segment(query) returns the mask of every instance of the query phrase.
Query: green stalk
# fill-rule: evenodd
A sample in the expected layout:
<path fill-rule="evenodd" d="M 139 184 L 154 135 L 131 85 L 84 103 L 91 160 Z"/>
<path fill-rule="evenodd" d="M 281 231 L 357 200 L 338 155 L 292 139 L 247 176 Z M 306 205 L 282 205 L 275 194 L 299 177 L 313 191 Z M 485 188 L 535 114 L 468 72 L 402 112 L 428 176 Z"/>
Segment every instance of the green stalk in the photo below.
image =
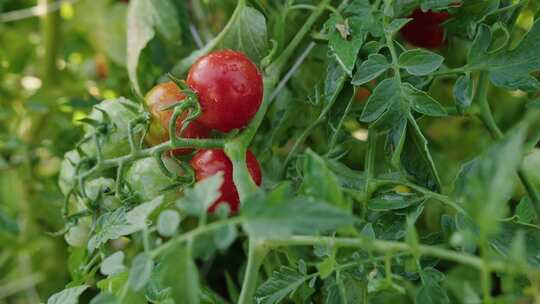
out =
<path fill-rule="evenodd" d="M 180 235 L 173 238 L 167 242 L 157 247 L 151 251 L 150 256 L 154 258 L 165 252 L 170 248 L 175 246 L 178 244 L 189 241 L 197 237 L 214 231 L 222 228 L 228 225 L 237 225 L 241 223 L 242 219 L 241 217 L 233 217 L 227 219 L 215 222 L 202 226 Z"/>
<path fill-rule="evenodd" d="M 60 15 L 59 11 L 52 11 L 42 17 L 42 25 L 44 46 L 44 50 L 42 78 L 44 85 L 50 85 L 55 83 L 57 72 L 56 61 L 58 53 L 58 48 L 60 36 L 59 27 L 60 19 Z M 47 10 L 48 3 L 55 1 L 50 0 L 40 0 L 39 3 Z"/>
<path fill-rule="evenodd" d="M 247 265 L 238 304 L 253 304 L 254 296 L 257 285 L 258 273 L 263 261 L 265 257 L 268 252 L 268 248 L 262 243 L 258 243 L 257 240 L 250 239 Z"/>
<path fill-rule="evenodd" d="M 480 107 L 480 112 L 479 117 L 493 138 L 497 140 L 504 138 L 504 135 L 497 125 L 494 118 L 487 98 L 489 85 L 489 80 L 487 72 L 481 72 L 478 82 L 478 89 L 476 98 Z M 517 172 L 520 180 L 533 204 L 535 211 L 535 216 L 538 220 L 540 213 L 540 194 L 530 179 L 527 173 L 521 167 Z"/>
<path fill-rule="evenodd" d="M 481 284 L 483 296 L 483 304 L 490 304 L 494 302 L 491 296 L 491 273 L 489 265 L 486 262 L 488 250 L 487 251 L 488 246 L 485 237 L 481 236 L 480 246 L 481 254 L 484 258 L 484 262 L 480 270 L 481 274 Z"/>
<path fill-rule="evenodd" d="M 386 30 L 386 29 L 389 25 L 389 18 L 386 16 L 384 16 L 383 21 L 384 29 L 385 27 L 385 31 L 386 44 L 390 52 L 392 60 L 392 66 L 394 71 L 394 75 L 399 83 L 401 83 L 400 67 L 399 66 L 398 62 L 398 58 L 394 43 L 393 36 L 392 34 L 387 31 Z M 393 1 L 389 0 L 385 1 L 385 10 L 387 9 L 386 8 L 390 7 Z"/>
<path fill-rule="evenodd" d="M 367 202 L 368 202 L 372 192 L 371 186 L 372 184 L 372 180 L 375 174 L 375 160 L 377 145 L 377 138 L 376 133 L 374 129 L 368 128 L 368 149 L 366 153 L 365 160 L 365 170 L 366 174 L 365 183 L 365 198 L 366 210 L 367 208 Z"/>
<path fill-rule="evenodd" d="M 270 248 L 297 246 L 313 246 L 317 245 L 326 246 L 334 246 L 337 248 L 367 248 L 382 253 L 391 252 L 406 252 L 412 254 L 416 253 L 425 256 L 430 256 L 470 266 L 480 270 L 487 266 L 492 271 L 496 271 L 505 272 L 509 271 L 509 267 L 506 263 L 496 262 L 487 262 L 476 256 L 435 246 L 427 245 L 420 245 L 413 247 L 406 243 L 402 242 L 392 241 L 374 240 L 362 238 L 355 238 L 311 236 L 292 236 L 282 239 L 271 239 L 264 241 Z M 539 269 L 529 268 L 523 270 L 525 274 L 532 276 L 538 276 L 540 273 Z"/>
<path fill-rule="evenodd" d="M 409 182 L 394 180 L 378 179 L 372 181 L 371 184 L 375 186 L 376 189 L 382 186 L 387 185 L 403 185 L 416 191 L 424 195 L 425 196 L 438 201 L 446 205 L 463 214 L 466 214 L 466 211 L 456 202 L 451 199 L 447 196 L 439 193 L 434 192 L 425 188 Z"/>
<path fill-rule="evenodd" d="M 257 188 L 249 173 L 245 159 L 246 152 L 257 131 L 262 123 L 270 105 L 270 97 L 274 89 L 285 66 L 297 48 L 319 17 L 324 11 L 330 0 L 323 0 L 312 13 L 303 26 L 293 38 L 287 47 L 275 61 L 267 67 L 264 73 L 264 91 L 263 100 L 259 109 L 255 116 L 243 132 L 235 139 L 230 141 L 225 144 L 225 152 L 230 159 L 233 165 L 233 180 L 238 190 L 240 201 L 244 202 Z"/>
<path fill-rule="evenodd" d="M 340 119 L 336 128 L 336 130 L 332 137 L 330 141 L 329 148 L 330 146 L 329 150 L 333 148 L 336 144 L 339 133 L 339 132 L 343 126 L 345 120 L 350 112 L 352 105 L 354 102 L 357 90 L 356 86 L 353 91 L 353 94 L 350 99 L 345 109 L 343 114 Z"/>

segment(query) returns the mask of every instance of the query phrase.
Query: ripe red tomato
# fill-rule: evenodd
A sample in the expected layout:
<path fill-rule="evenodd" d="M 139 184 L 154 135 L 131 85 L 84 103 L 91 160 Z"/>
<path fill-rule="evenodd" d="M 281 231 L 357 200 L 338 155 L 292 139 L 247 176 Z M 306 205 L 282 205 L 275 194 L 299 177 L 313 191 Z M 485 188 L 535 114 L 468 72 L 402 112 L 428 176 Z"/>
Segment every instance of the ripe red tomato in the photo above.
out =
<path fill-rule="evenodd" d="M 377 86 L 377 82 L 376 80 L 372 80 L 369 85 L 362 86 L 358 87 L 356 92 L 355 99 L 358 103 L 363 103 L 367 101 L 371 95 L 372 91 L 371 87 L 373 87 L 373 88 Z"/>
<path fill-rule="evenodd" d="M 367 101 L 371 95 L 371 91 L 365 87 L 358 87 L 355 97 L 355 101 L 360 102 L 358 103 L 363 103 Z"/>
<path fill-rule="evenodd" d="M 199 59 L 191 68 L 188 75 L 187 84 L 198 94 L 203 114 L 197 119 L 201 124 L 209 128 L 227 132 L 233 129 L 245 127 L 255 115 L 261 104 L 263 96 L 263 82 L 262 77 L 256 66 L 247 56 L 242 53 L 230 50 L 225 50 L 212 53 Z"/>
<path fill-rule="evenodd" d="M 151 113 L 153 118 L 149 133 L 146 139 L 147 143 L 151 145 L 156 145 L 164 142 L 169 139 L 168 128 L 169 122 L 173 113 L 173 109 L 163 111 L 162 109 L 185 98 L 185 96 L 177 85 L 172 81 L 156 85 L 146 96 L 145 100 Z M 196 121 L 192 121 L 188 127 L 182 134 L 184 138 L 206 138 L 209 134 L 209 130 Z M 173 155 L 182 155 L 191 152 L 192 149 L 174 149 L 172 152 Z M 176 129 L 178 133 L 182 126 L 182 119 L 186 116 L 184 115 L 176 121 Z"/>
<path fill-rule="evenodd" d="M 450 15 L 444 11 L 439 13 L 430 11 L 424 12 L 420 9 L 417 9 L 408 17 L 413 19 L 401 29 L 401 33 L 405 40 L 416 46 L 431 49 L 435 49 L 443 46 L 445 40 L 444 31 L 440 24 L 449 19 Z"/>
<path fill-rule="evenodd" d="M 220 189 L 222 195 L 209 207 L 208 211 L 212 213 L 216 210 L 217 206 L 222 202 L 229 204 L 232 213 L 236 213 L 239 208 L 239 195 L 233 181 L 233 167 L 232 163 L 222 149 L 209 149 L 198 151 L 191 161 L 191 166 L 194 168 L 196 180 L 199 181 L 216 174 L 221 171 L 223 174 L 223 183 Z M 260 186 L 262 179 L 260 166 L 254 154 L 248 150 L 246 156 L 246 161 L 249 172 L 256 185 Z"/>

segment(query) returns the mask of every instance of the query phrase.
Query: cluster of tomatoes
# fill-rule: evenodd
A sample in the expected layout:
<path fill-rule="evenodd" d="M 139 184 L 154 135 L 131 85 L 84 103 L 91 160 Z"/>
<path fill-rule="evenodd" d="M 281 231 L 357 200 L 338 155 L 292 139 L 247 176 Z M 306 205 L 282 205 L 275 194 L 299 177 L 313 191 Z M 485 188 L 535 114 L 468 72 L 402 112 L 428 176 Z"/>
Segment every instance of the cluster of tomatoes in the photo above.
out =
<path fill-rule="evenodd" d="M 261 104 L 263 96 L 263 84 L 262 77 L 255 64 L 242 53 L 228 50 L 214 52 L 201 58 L 191 67 L 186 82 L 188 87 L 197 95 L 201 108 L 201 115 L 193 121 L 181 132 L 186 113 L 176 121 L 176 129 L 177 135 L 185 138 L 208 138 L 212 131 L 226 132 L 246 127 L 257 112 Z M 233 181 L 231 162 L 222 149 L 208 149 L 197 151 L 191 161 L 197 182 L 223 171 L 224 182 L 221 187 L 221 197 L 209 208 L 209 212 L 213 212 L 221 201 L 227 203 L 233 213 L 238 211 L 239 203 L 239 196 Z M 174 111 L 170 106 L 186 100 L 186 95 L 178 85 L 172 81 L 157 85 L 147 94 L 145 101 L 153 117 L 149 135 L 146 139 L 150 145 L 155 145 L 169 140 L 168 127 Z M 255 183 L 260 186 L 262 180 L 260 166 L 253 153 L 248 151 L 246 157 L 248 169 Z M 180 149 L 171 150 L 172 155 L 178 156 L 192 153 L 190 149 Z"/>
<path fill-rule="evenodd" d="M 263 95 L 263 83 L 261 75 L 254 63 L 242 53 L 228 50 L 214 52 L 201 58 L 191 67 L 186 82 L 190 90 L 197 94 L 202 111 L 201 115 L 179 134 L 186 114 L 177 120 L 176 125 L 177 135 L 187 138 L 207 138 L 213 130 L 224 132 L 244 128 L 251 120 L 259 108 Z M 232 212 L 237 212 L 239 205 L 239 197 L 232 176 L 232 163 L 222 149 L 198 150 L 190 162 L 198 181 L 221 172 L 224 174 L 224 182 L 221 188 L 221 196 L 209 209 L 210 213 L 214 211 L 220 202 L 228 203 Z M 169 140 L 168 128 L 173 112 L 170 106 L 186 99 L 186 94 L 172 81 L 157 85 L 145 96 L 146 103 L 153 117 L 153 121 L 147 141 L 152 146 Z M 404 39 L 415 46 L 433 49 L 441 47 L 444 43 L 444 31 L 440 24 L 449 18 L 448 13 L 424 12 L 417 8 L 411 15 L 412 20 L 400 31 Z M 259 164 L 252 152 L 248 150 L 246 158 L 248 170 L 257 185 L 261 184 L 261 172 Z M 361 102 L 366 101 L 371 93 L 367 88 L 359 88 L 356 99 Z M 188 154 L 192 150 L 179 148 L 171 151 L 172 155 L 178 156 Z"/>

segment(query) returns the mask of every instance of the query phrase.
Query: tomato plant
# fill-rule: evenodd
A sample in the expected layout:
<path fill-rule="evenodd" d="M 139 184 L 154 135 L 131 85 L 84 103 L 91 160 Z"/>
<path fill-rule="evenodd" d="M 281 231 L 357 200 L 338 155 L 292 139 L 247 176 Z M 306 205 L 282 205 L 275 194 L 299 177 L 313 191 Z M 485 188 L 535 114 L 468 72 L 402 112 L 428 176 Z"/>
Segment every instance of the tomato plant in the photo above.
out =
<path fill-rule="evenodd" d="M 240 52 L 229 50 L 225 50 L 212 53 L 199 59 L 190 69 L 186 83 L 198 94 L 202 109 L 202 114 L 197 121 L 209 128 L 227 132 L 233 129 L 245 127 L 255 115 L 261 104 L 263 95 L 263 86 L 262 77 L 256 66 L 247 56 Z"/>
<path fill-rule="evenodd" d="M 191 166 L 193 167 L 197 181 L 201 181 L 208 177 L 216 175 L 219 171 L 223 173 L 223 182 L 219 190 L 221 195 L 208 209 L 209 212 L 215 212 L 216 208 L 223 202 L 228 204 L 232 213 L 238 212 L 239 206 L 239 198 L 238 193 L 233 181 L 233 174 L 232 176 L 233 167 L 232 163 L 223 150 L 217 149 L 209 149 L 197 152 L 191 161 Z M 262 178 L 260 166 L 254 154 L 249 149 L 246 155 L 246 164 L 250 175 L 256 185 L 260 186 L 262 182 Z"/>
<path fill-rule="evenodd" d="M 266 304 L 421 303 L 540 303 L 540 174 L 540 60 L 540 6 L 538 1 L 390 0 L 226 0 L 41 1 L 37 8 L 32 1 L 0 1 L 0 199 L 0 303 Z"/>

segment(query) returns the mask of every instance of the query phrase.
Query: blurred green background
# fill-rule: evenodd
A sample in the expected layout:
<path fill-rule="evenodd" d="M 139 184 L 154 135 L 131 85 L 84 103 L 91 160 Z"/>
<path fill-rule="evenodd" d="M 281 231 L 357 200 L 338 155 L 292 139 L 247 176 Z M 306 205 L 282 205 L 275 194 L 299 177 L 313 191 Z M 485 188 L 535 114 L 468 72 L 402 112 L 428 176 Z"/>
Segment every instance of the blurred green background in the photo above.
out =
<path fill-rule="evenodd" d="M 71 149 L 80 136 L 81 128 L 77 120 L 85 115 L 98 100 L 131 94 L 124 65 L 126 48 L 125 21 L 128 5 L 125 1 L 66 1 L 62 2 L 26 0 L 0 0 L 0 303 L 39 303 L 46 300 L 49 295 L 63 288 L 69 280 L 66 263 L 68 258 L 67 247 L 63 238 L 51 235 L 63 227 L 60 210 L 63 200 L 56 181 L 60 162 L 66 150 Z M 35 16 L 36 5 L 46 6 L 52 12 L 43 17 Z"/>

